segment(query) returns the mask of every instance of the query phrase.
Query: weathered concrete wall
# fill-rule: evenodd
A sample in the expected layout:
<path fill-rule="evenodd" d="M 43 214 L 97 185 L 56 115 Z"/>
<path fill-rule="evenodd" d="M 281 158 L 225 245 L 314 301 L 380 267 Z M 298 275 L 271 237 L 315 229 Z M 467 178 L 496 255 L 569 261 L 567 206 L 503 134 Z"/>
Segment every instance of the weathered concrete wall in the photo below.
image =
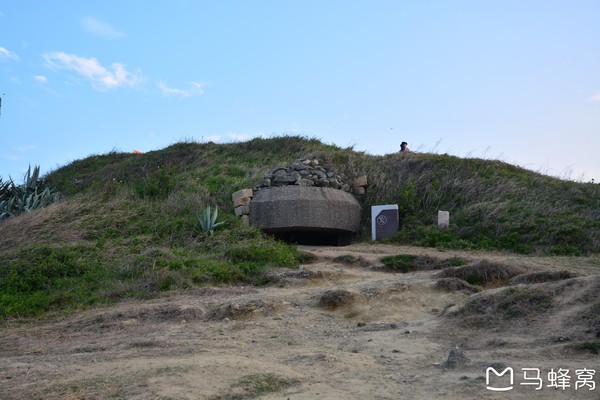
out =
<path fill-rule="evenodd" d="M 254 197 L 250 203 L 250 223 L 266 232 L 305 231 L 323 232 L 345 234 L 358 232 L 360 226 L 361 208 L 357 200 L 349 193 L 332 188 L 320 187 L 282 186 L 255 191 Z"/>

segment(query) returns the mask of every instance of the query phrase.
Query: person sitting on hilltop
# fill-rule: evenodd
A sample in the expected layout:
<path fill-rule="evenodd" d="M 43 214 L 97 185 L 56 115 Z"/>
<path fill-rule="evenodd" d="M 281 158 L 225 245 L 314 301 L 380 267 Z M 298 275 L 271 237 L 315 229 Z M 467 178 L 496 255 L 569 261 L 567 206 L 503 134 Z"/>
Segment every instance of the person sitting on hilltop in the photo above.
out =
<path fill-rule="evenodd" d="M 410 152 L 410 150 L 407 145 L 407 144 L 408 143 L 403 141 L 400 146 L 401 150 L 399 151 L 404 152 Z"/>

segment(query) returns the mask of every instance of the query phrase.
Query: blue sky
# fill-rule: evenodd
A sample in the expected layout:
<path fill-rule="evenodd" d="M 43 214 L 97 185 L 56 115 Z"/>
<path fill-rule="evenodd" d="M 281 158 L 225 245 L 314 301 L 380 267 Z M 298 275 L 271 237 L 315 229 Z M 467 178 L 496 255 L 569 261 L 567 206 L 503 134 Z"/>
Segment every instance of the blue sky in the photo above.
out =
<path fill-rule="evenodd" d="M 227 142 L 283 134 L 300 134 L 375 154 L 398 152 L 400 141 L 407 141 L 412 150 L 501 160 L 562 178 L 600 181 L 600 0 L 380 1 L 294 1 L 152 1 L 72 1 L 0 0 L 0 94 L 2 98 L 0 121 L 0 177 L 20 179 L 29 164 L 40 164 L 44 173 L 82 157 L 112 151 L 152 151 L 182 140 Z"/>

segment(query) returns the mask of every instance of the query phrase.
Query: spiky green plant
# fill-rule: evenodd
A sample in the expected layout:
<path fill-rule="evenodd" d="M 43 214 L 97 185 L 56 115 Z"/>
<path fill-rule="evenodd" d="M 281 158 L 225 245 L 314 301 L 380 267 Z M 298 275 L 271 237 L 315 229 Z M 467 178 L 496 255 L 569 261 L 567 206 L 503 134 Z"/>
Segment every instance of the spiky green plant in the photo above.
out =
<path fill-rule="evenodd" d="M 38 208 L 44 207 L 59 200 L 59 194 L 52 189 L 46 186 L 44 181 L 39 179 L 40 167 L 36 166 L 32 170 L 30 166 L 21 185 L 16 185 L 12 179 L 6 182 L 0 181 L 0 221 L 13 216 L 29 212 Z"/>
<path fill-rule="evenodd" d="M 213 235 L 215 229 L 220 225 L 224 224 L 225 221 L 217 222 L 218 214 L 218 209 L 215 205 L 214 210 L 209 204 L 202 212 L 196 215 L 197 220 L 201 231 L 205 234 Z"/>

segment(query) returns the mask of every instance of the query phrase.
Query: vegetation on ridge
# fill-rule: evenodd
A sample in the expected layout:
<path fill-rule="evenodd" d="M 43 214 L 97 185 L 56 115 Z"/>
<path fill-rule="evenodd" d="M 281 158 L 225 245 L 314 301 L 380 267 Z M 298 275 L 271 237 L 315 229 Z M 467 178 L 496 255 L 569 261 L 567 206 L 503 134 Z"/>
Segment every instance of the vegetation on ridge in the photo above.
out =
<path fill-rule="evenodd" d="M 39 179 L 40 168 L 37 165 L 33 170 L 29 167 L 24 177 L 23 183 L 19 185 L 15 184 L 13 180 L 3 182 L 0 177 L 0 222 L 10 217 L 30 212 L 35 209 L 44 207 L 59 200 L 59 194 L 51 188 L 47 186 L 43 180 Z"/>
<path fill-rule="evenodd" d="M 113 152 L 76 161 L 47 175 L 45 180 L 62 194 L 63 201 L 0 224 L 0 318 L 33 315 L 49 310 L 66 309 L 129 298 L 147 298 L 171 289 L 183 289 L 205 284 L 242 282 L 261 283 L 266 279 L 263 271 L 268 268 L 298 265 L 298 253 L 294 247 L 264 236 L 258 230 L 243 226 L 233 214 L 231 195 L 236 190 L 254 186 L 267 170 L 303 157 L 317 158 L 349 179 L 362 175 L 368 175 L 369 188 L 362 200 L 364 206 L 363 237 L 369 237 L 371 204 L 399 204 L 402 230 L 391 242 L 451 248 L 494 249 L 513 251 L 577 255 L 600 251 L 600 186 L 564 181 L 532 172 L 498 161 L 459 158 L 446 155 L 403 153 L 374 156 L 300 137 L 277 137 L 230 144 L 200 143 L 177 143 L 162 150 L 139 154 Z M 196 216 L 209 204 L 217 206 L 223 225 L 211 235 L 199 233 Z M 437 230 L 436 217 L 439 209 L 450 211 L 451 224 L 449 229 Z"/>

